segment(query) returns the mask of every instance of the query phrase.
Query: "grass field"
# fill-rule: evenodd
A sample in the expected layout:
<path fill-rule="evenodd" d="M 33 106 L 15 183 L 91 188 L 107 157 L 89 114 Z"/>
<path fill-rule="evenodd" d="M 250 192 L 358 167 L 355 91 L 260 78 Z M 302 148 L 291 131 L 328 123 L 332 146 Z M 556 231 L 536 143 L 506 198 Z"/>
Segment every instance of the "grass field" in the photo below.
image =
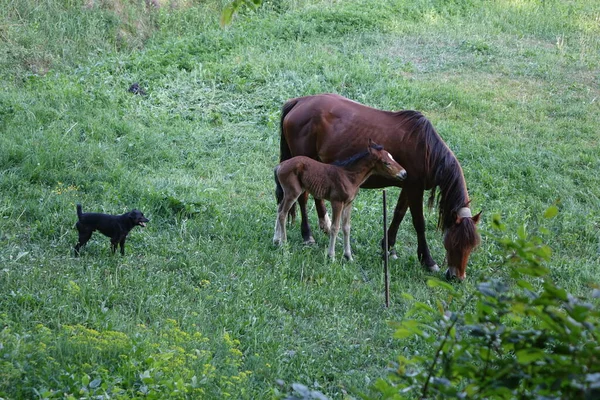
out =
<path fill-rule="evenodd" d="M 256 10 L 242 10 L 229 27 L 218 26 L 222 3 L 182 1 L 153 10 L 128 1 L 5 1 L 0 9 L 0 319 L 0 397 L 8 399 L 105 396 L 113 398 L 272 398 L 280 395 L 278 381 L 302 383 L 333 398 L 356 397 L 382 376 L 397 354 L 428 351 L 417 342 L 396 342 L 389 322 L 401 320 L 410 305 L 400 295 L 408 292 L 418 301 L 435 302 L 441 293 L 425 284 L 432 275 L 421 269 L 416 258 L 416 239 L 409 215 L 400 227 L 397 248 L 399 259 L 391 262 L 392 307 L 384 309 L 381 257 L 381 191 L 362 191 L 354 204 L 352 237 L 355 262 L 328 261 L 325 256 L 328 238 L 316 231 L 317 246 L 303 247 L 298 224 L 288 229 L 289 243 L 282 250 L 271 245 L 276 211 L 272 170 L 279 160 L 279 111 L 286 98 L 331 91 L 371 106 L 389 110 L 417 109 L 428 117 L 462 164 L 475 212 L 483 209 L 482 243 L 470 259 L 467 280 L 458 288 L 469 292 L 480 279 L 503 274 L 503 259 L 490 228 L 492 216 L 499 215 L 510 231 L 548 229 L 543 239 L 554 251 L 549 267 L 553 278 L 572 294 L 587 295 L 600 274 L 600 4 L 592 1 L 522 0 L 315 1 L 272 0 Z M 110 255 L 108 239 L 96 233 L 79 258 L 74 258 L 76 203 L 82 203 L 84 210 L 118 214 L 137 207 L 151 219 L 148 228 L 131 231 L 124 257 Z M 442 264 L 444 250 L 434 211 L 426 214 L 428 239 L 434 260 Z M 545 208 L 557 203 L 560 215 L 549 221 L 542 217 Z M 126 90 L 137 81 L 148 94 L 140 97 Z M 395 200 L 399 189 L 388 189 L 388 198 Z M 313 229 L 317 214 L 311 209 Z"/>

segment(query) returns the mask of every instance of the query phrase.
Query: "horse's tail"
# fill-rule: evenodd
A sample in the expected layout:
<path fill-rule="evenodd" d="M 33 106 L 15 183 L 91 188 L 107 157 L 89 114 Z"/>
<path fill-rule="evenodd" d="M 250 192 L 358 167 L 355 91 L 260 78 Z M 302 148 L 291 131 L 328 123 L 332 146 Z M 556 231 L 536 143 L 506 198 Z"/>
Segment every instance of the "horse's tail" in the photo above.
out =
<path fill-rule="evenodd" d="M 274 172 L 274 178 L 276 186 L 275 194 L 276 196 L 277 204 L 279 205 L 282 201 L 283 200 L 284 192 L 280 182 L 278 178 L 278 174 L 277 173 L 280 166 L 279 165 L 275 167 Z"/>
<path fill-rule="evenodd" d="M 284 133 L 284 125 L 283 127 L 284 120 L 287 115 L 294 107 L 297 103 L 299 99 L 290 99 L 283 105 L 281 114 L 280 123 L 280 163 L 288 159 L 292 158 L 292 155 Z M 275 177 L 277 187 L 276 190 L 276 195 L 278 203 L 279 204 L 283 198 L 283 190 L 276 176 Z M 296 203 L 294 203 L 290 209 L 289 213 L 290 221 L 294 223 L 296 216 Z"/>
<path fill-rule="evenodd" d="M 81 204 L 77 204 L 76 206 L 78 219 L 81 219 L 82 215 L 82 206 Z"/>

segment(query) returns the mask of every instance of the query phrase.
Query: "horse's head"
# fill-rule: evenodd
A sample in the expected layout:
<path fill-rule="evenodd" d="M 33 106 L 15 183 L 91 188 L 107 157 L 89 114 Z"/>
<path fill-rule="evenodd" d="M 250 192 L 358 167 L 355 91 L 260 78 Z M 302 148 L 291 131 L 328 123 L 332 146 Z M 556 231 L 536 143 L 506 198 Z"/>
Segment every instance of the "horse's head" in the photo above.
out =
<path fill-rule="evenodd" d="M 369 140 L 369 145 L 368 150 L 370 154 L 376 158 L 375 171 L 378 175 L 387 176 L 401 180 L 406 179 L 407 173 L 405 169 L 397 162 L 395 160 L 390 153 L 385 150 L 382 146 L 377 144 L 370 139 Z"/>
<path fill-rule="evenodd" d="M 472 250 L 480 243 L 480 237 L 476 229 L 476 225 L 480 220 L 481 212 L 474 216 L 471 215 L 471 210 L 467 207 L 461 207 L 456 213 L 456 220 L 454 224 L 446 228 L 444 235 L 444 247 L 446 248 L 447 256 L 448 269 L 446 273 L 446 280 L 457 278 L 461 281 L 465 279 L 467 263 Z"/>

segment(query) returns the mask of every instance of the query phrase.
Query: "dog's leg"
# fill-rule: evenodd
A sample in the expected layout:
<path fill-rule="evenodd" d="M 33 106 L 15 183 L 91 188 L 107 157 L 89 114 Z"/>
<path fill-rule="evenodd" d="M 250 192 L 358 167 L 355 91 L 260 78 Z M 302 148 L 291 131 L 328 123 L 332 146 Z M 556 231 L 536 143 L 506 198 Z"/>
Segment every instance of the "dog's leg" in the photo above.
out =
<path fill-rule="evenodd" d="M 118 247 L 119 242 L 118 238 L 111 238 L 111 252 L 113 255 L 116 251 L 117 245 Z"/>
<path fill-rule="evenodd" d="M 120 241 L 120 243 L 119 241 L 121 255 L 123 256 L 125 255 L 124 250 L 125 239 L 127 238 L 123 237 Z"/>
<path fill-rule="evenodd" d="M 75 256 L 79 256 L 80 251 L 79 253 L 80 248 L 84 246 L 89 240 L 91 237 L 93 232 L 92 231 L 80 230 L 79 233 L 79 239 L 74 249 L 75 251 Z"/>

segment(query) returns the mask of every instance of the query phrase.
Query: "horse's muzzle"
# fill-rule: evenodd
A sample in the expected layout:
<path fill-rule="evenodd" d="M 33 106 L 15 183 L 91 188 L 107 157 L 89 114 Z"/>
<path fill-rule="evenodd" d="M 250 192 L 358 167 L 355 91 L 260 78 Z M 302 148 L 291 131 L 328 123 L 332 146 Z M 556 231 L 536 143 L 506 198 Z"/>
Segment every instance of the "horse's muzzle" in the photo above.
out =
<path fill-rule="evenodd" d="M 405 180 L 407 175 L 407 174 L 406 170 L 404 170 L 400 172 L 396 175 L 397 178 L 401 180 Z"/>
<path fill-rule="evenodd" d="M 457 280 L 460 282 L 461 282 L 466 278 L 462 277 L 462 278 L 457 275 L 455 271 L 451 270 L 449 267 L 445 274 L 445 277 L 447 281 L 450 281 Z"/>

